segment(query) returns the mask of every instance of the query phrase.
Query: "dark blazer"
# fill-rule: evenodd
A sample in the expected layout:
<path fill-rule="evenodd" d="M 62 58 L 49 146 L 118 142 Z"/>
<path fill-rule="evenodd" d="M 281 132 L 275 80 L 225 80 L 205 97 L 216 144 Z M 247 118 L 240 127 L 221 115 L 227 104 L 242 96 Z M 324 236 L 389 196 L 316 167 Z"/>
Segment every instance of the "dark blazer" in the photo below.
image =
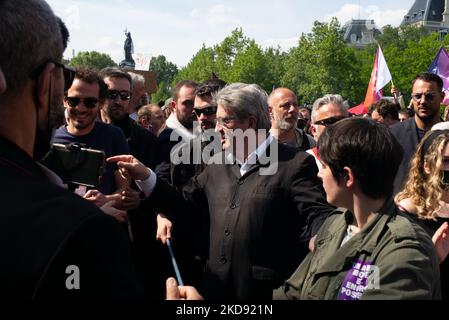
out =
<path fill-rule="evenodd" d="M 1 202 L 0 247 L 2 258 L 0 265 L 0 281 L 1 285 L 0 298 L 7 299 L 113 299 L 131 299 L 140 296 L 127 238 L 125 233 L 117 222 L 111 217 L 101 212 L 96 206 L 65 190 L 51 183 L 38 165 L 19 148 L 6 140 L 0 139 L 0 198 Z M 65 282 L 74 271 L 66 273 L 66 268 L 72 265 L 79 267 L 80 283 L 80 290 L 68 290 Z"/>
<path fill-rule="evenodd" d="M 397 139 L 402 146 L 404 150 L 404 156 L 399 168 L 398 172 L 395 178 L 394 185 L 394 195 L 401 191 L 403 189 L 407 173 L 408 173 L 410 161 L 416 151 L 418 143 L 419 145 L 418 134 L 415 120 L 414 116 L 406 121 L 398 123 L 394 125 L 390 128 L 392 133 Z"/>
<path fill-rule="evenodd" d="M 155 135 L 148 130 L 140 126 L 133 120 L 127 116 L 119 122 L 114 122 L 114 125 L 122 129 L 127 139 L 128 144 L 131 154 L 137 158 L 149 168 L 154 169 L 155 164 L 156 160 L 157 149 L 157 139 Z"/>
<path fill-rule="evenodd" d="M 168 182 L 170 182 L 170 177 L 171 165 L 170 154 L 173 147 L 181 141 L 171 141 L 170 137 L 173 131 L 173 129 L 166 127 L 159 135 L 157 138 L 157 153 L 155 161 L 156 161 L 155 166 L 155 172 L 157 176 L 163 179 Z"/>
<path fill-rule="evenodd" d="M 195 214 L 199 219 L 201 212 L 208 211 L 210 220 L 208 260 L 205 283 L 202 293 L 209 299 L 271 299 L 272 290 L 277 287 L 292 274 L 308 251 L 307 245 L 311 236 L 316 234 L 323 221 L 333 209 L 326 202 L 321 182 L 317 177 L 317 169 L 313 157 L 287 146 L 278 144 L 278 169 L 274 175 L 261 175 L 260 170 L 269 165 L 255 164 L 244 176 L 240 175 L 239 166 L 235 164 L 209 164 L 200 175 L 192 178 L 183 188 L 181 193 L 158 178 L 155 189 L 148 200 L 164 213 L 174 215 L 182 227 L 187 227 Z"/>

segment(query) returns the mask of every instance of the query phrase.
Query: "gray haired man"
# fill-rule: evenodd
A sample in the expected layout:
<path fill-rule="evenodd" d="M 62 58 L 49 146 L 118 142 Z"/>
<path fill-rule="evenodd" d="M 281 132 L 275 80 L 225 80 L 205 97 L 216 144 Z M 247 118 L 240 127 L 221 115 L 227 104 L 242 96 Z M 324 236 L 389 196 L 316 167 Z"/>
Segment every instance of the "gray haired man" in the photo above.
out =
<path fill-rule="evenodd" d="M 267 94 L 257 85 L 240 83 L 227 86 L 216 94 L 217 109 L 215 130 L 219 133 L 225 152 L 216 156 L 223 161 L 208 165 L 202 173 L 192 178 L 179 192 L 159 178 L 132 156 L 119 156 L 107 159 L 118 163 L 122 170 L 135 179 L 148 197 L 146 201 L 168 216 L 175 216 L 181 227 L 187 228 L 206 219 L 209 227 L 208 261 L 201 293 L 208 299 L 267 300 L 271 299 L 272 290 L 288 277 L 308 251 L 308 242 L 311 236 L 315 235 L 323 220 L 332 209 L 326 202 L 323 189 L 317 175 L 317 170 L 312 157 L 293 148 L 280 144 L 267 133 L 271 125 L 268 112 Z M 277 170 L 271 175 L 263 174 L 263 169 L 275 161 Z M 255 138 L 255 144 L 249 143 L 250 138 Z M 206 217 L 199 213 L 209 213 Z"/>

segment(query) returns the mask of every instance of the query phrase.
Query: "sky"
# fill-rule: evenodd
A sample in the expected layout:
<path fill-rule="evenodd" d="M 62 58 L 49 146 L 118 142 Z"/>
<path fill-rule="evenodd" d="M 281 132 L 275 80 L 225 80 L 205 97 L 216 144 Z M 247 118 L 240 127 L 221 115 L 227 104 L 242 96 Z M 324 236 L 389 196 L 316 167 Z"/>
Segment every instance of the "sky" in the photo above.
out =
<path fill-rule="evenodd" d="M 170 61 L 181 67 L 185 66 L 204 43 L 208 47 L 219 43 L 236 28 L 241 27 L 246 36 L 253 39 L 264 48 L 280 46 L 285 51 L 297 45 L 300 35 L 311 31 L 314 21 L 328 22 L 334 16 L 343 24 L 351 19 L 374 19 L 376 24 L 380 28 L 388 24 L 398 26 L 404 16 L 413 4 L 413 0 L 281 0 L 228 0 L 224 1 L 206 0 L 88 0 L 47 0 L 57 15 L 63 19 L 71 34 L 69 44 L 64 56 L 68 58 L 81 51 L 96 51 L 109 54 L 117 63 L 124 59 L 123 45 L 125 40 L 125 29 L 131 32 L 134 45 L 134 52 L 151 56 L 164 55 Z"/>

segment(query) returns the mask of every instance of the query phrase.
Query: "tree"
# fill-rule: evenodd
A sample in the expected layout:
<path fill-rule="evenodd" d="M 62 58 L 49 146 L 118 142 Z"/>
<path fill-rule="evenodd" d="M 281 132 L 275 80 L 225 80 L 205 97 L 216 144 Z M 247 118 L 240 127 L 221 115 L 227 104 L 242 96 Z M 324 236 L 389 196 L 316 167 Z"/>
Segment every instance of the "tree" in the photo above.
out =
<path fill-rule="evenodd" d="M 287 56 L 287 52 L 282 52 L 279 46 L 276 48 L 271 47 L 265 50 L 264 54 L 265 56 L 265 62 L 267 65 L 268 73 L 267 78 L 270 82 L 270 86 L 269 91 L 274 87 L 279 87 L 285 72 L 285 63 Z"/>
<path fill-rule="evenodd" d="M 232 73 L 232 69 L 234 61 L 237 55 L 247 49 L 250 41 L 243 33 L 242 28 L 237 28 L 231 32 L 231 35 L 227 37 L 218 45 L 214 46 L 215 58 L 215 65 L 217 74 L 224 80 L 228 82 L 230 81 L 230 73 Z"/>
<path fill-rule="evenodd" d="M 298 93 L 300 103 L 311 103 L 318 98 L 329 93 L 336 93 L 340 94 L 351 101 L 360 101 L 364 91 L 360 84 L 360 78 L 359 65 L 355 56 L 354 48 L 348 47 L 344 40 L 344 32 L 337 19 L 334 17 L 330 23 L 315 22 L 311 33 L 307 34 L 302 34 L 297 47 L 291 49 L 286 60 L 285 67 L 285 74 L 282 80 L 282 85 L 290 88 Z"/>
<path fill-rule="evenodd" d="M 158 85 L 158 90 L 152 96 L 152 101 L 158 101 L 165 100 L 171 96 L 171 84 L 173 80 L 179 72 L 178 67 L 173 63 L 167 60 L 164 55 L 159 55 L 159 56 L 151 58 L 149 70 L 157 73 L 156 81 Z"/>
<path fill-rule="evenodd" d="M 412 26 L 408 25 L 403 27 L 395 28 L 388 26 L 383 29 L 383 33 L 378 36 L 377 40 L 382 49 L 384 55 L 395 85 L 405 96 L 410 96 L 411 86 L 411 82 L 415 75 L 418 73 L 427 71 L 439 48 L 449 43 L 449 37 L 442 38 L 441 40 L 438 33 L 431 33 L 427 30 L 421 27 Z M 361 65 L 360 72 L 361 82 L 365 84 L 365 91 L 369 81 L 377 48 L 377 43 L 369 46 L 364 50 L 356 52 L 357 58 Z M 384 95 L 390 95 L 390 90 L 391 86 L 387 85 L 384 89 Z"/>
<path fill-rule="evenodd" d="M 214 59 L 215 53 L 213 49 L 209 47 L 207 47 L 203 44 L 202 48 L 194 55 L 186 67 L 181 70 L 176 77 L 174 83 L 187 79 L 194 80 L 198 82 L 202 82 L 209 78 L 212 73 L 216 72 Z"/>
<path fill-rule="evenodd" d="M 228 82 L 234 81 L 243 81 L 242 79 L 237 80 L 236 73 L 238 71 L 233 71 L 234 63 L 238 55 L 243 53 L 249 47 L 251 40 L 244 35 L 241 28 L 237 28 L 231 32 L 231 35 L 227 37 L 219 44 L 214 46 L 213 48 L 207 47 L 203 44 L 202 48 L 194 55 L 186 67 L 181 70 L 175 80 L 175 82 L 182 80 L 189 79 L 201 82 L 209 78 L 213 72 L 221 79 Z"/>
<path fill-rule="evenodd" d="M 244 49 L 236 54 L 231 70 L 228 73 L 228 82 L 235 82 L 254 83 L 259 85 L 267 91 L 272 89 L 272 82 L 270 78 L 269 67 L 264 54 L 260 47 L 256 44 L 254 40 L 250 40 L 248 46 Z"/>
<path fill-rule="evenodd" d="M 111 58 L 109 55 L 101 53 L 94 51 L 89 52 L 85 51 L 86 52 L 80 52 L 71 60 L 69 65 L 74 67 L 77 66 L 83 66 L 94 67 L 100 70 L 107 67 L 116 67 L 117 65 Z"/>
<path fill-rule="evenodd" d="M 178 73 L 178 67 L 173 63 L 167 60 L 164 55 L 160 55 L 152 58 L 151 57 L 149 70 L 157 73 L 157 83 L 160 85 L 163 81 L 167 85 L 171 83 Z"/>
<path fill-rule="evenodd" d="M 158 103 L 160 101 L 164 101 L 170 97 L 171 97 L 171 93 L 169 89 L 168 91 L 168 87 L 164 81 L 163 81 L 158 84 L 158 88 L 156 92 L 152 94 L 152 99 L 151 99 L 154 103 Z"/>

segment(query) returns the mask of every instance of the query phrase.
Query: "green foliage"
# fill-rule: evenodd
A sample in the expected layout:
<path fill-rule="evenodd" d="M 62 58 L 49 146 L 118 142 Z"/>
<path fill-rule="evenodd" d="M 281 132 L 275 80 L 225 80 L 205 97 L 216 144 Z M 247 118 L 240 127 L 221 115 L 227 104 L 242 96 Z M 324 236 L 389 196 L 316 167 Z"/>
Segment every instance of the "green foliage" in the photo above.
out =
<path fill-rule="evenodd" d="M 159 55 L 159 56 L 151 58 L 149 70 L 157 73 L 156 81 L 158 86 L 157 90 L 152 96 L 152 101 L 159 102 L 157 101 L 165 100 L 171 96 L 171 89 L 170 85 L 179 72 L 178 67 L 173 63 L 167 60 L 164 55 Z"/>
<path fill-rule="evenodd" d="M 395 85 L 406 97 L 410 97 L 411 81 L 418 72 L 426 72 L 440 47 L 449 45 L 449 35 L 440 40 L 438 33 L 431 33 L 422 27 L 408 26 L 398 28 L 387 26 L 383 28 L 383 33 L 376 38 L 376 42 L 363 49 L 359 49 L 347 45 L 344 40 L 344 29 L 335 17 L 330 23 L 315 22 L 311 33 L 301 35 L 298 40 L 298 45 L 283 53 L 279 47 L 263 49 L 253 40 L 245 36 L 241 28 L 236 29 L 220 43 L 212 47 L 203 46 L 192 58 L 186 67 L 182 68 L 171 83 L 186 79 L 190 79 L 201 82 L 209 78 L 212 72 L 227 82 L 236 82 L 257 83 L 269 93 L 273 86 L 287 86 L 296 92 L 301 103 L 311 104 L 316 99 L 327 93 L 337 93 L 348 99 L 351 104 L 358 104 L 364 100 L 371 73 L 378 44 L 381 46 Z M 384 88 L 384 95 L 389 95 L 390 85 Z"/>
<path fill-rule="evenodd" d="M 408 26 L 410 25 L 399 28 L 394 28 L 390 26 L 385 27 L 382 34 L 377 39 L 381 47 L 393 79 L 395 85 L 406 97 L 410 97 L 411 89 L 411 82 L 416 74 L 427 71 L 429 67 L 440 47 L 449 44 L 449 38 L 439 39 L 438 33 L 431 33 L 422 27 Z M 377 48 L 377 44 L 373 44 L 364 50 L 357 53 L 357 57 L 361 64 L 361 69 L 360 71 L 362 83 L 368 84 Z M 384 94 L 389 95 L 391 86 L 389 85 L 384 88 Z"/>
<path fill-rule="evenodd" d="M 297 92 L 300 102 L 311 104 L 318 98 L 328 93 L 338 93 L 352 101 L 360 99 L 362 94 L 360 87 L 360 79 L 359 66 L 355 56 L 354 49 L 346 45 L 343 38 L 343 29 L 335 18 L 329 23 L 325 23 L 315 22 L 311 33 L 302 35 L 300 39 L 297 47 L 291 49 L 285 63 L 285 72 L 280 85 L 288 87 Z"/>
<path fill-rule="evenodd" d="M 106 67 L 116 67 L 117 65 L 111 58 L 109 55 L 101 53 L 94 51 L 89 52 L 85 51 L 86 52 L 80 52 L 70 61 L 69 65 L 73 67 L 80 66 L 85 66 L 97 68 L 99 70 L 100 70 Z"/>
<path fill-rule="evenodd" d="M 194 80 L 198 82 L 201 82 L 209 78 L 211 74 L 215 71 L 214 68 L 215 64 L 214 59 L 214 50 L 211 48 L 207 48 L 203 43 L 203 46 L 195 55 L 191 60 L 188 65 L 179 72 L 175 79 L 174 83 L 187 79 Z"/>
<path fill-rule="evenodd" d="M 202 82 L 210 78 L 211 74 L 214 73 L 220 78 L 230 83 L 234 82 L 257 83 L 266 90 L 270 91 L 273 85 L 279 85 L 283 73 L 286 54 L 280 51 L 280 49 L 269 48 L 265 51 L 252 39 L 247 38 L 243 33 L 242 28 L 237 28 L 233 32 L 220 43 L 212 47 L 207 47 L 203 44 L 202 48 L 194 55 L 186 67 L 180 70 L 173 83 L 183 80 L 188 79 L 194 80 L 198 82 Z"/>
<path fill-rule="evenodd" d="M 287 52 L 282 52 L 280 47 L 276 48 L 270 48 L 266 49 L 264 53 L 268 71 L 267 78 L 270 84 L 270 92 L 273 87 L 278 87 L 281 85 L 281 81 L 284 75 L 285 71 L 285 63 L 287 56 Z"/>
<path fill-rule="evenodd" d="M 163 80 L 162 82 L 158 83 L 158 88 L 156 92 L 152 94 L 151 99 L 154 103 L 158 103 L 160 101 L 164 101 L 170 97 L 171 97 L 171 93 L 168 86 L 167 85 Z"/>
<path fill-rule="evenodd" d="M 244 35 L 241 28 L 236 28 L 238 29 L 233 30 L 230 36 L 226 37 L 220 44 L 215 46 L 213 50 L 215 54 L 215 63 L 216 73 L 224 80 L 229 82 L 231 78 L 233 64 L 236 57 L 248 48 L 250 40 Z"/>
<path fill-rule="evenodd" d="M 254 83 L 258 84 L 268 92 L 272 87 L 272 83 L 269 78 L 269 66 L 263 51 L 255 42 L 253 39 L 249 43 L 248 47 L 236 54 L 231 70 L 228 74 L 227 81 L 231 83 L 235 82 Z"/>
<path fill-rule="evenodd" d="M 166 59 L 165 55 L 159 55 L 159 56 L 151 58 L 150 63 L 149 71 L 157 72 L 157 76 L 156 80 L 159 85 L 163 82 L 166 84 L 170 84 L 175 77 L 178 73 L 178 67 L 174 64 Z"/>

